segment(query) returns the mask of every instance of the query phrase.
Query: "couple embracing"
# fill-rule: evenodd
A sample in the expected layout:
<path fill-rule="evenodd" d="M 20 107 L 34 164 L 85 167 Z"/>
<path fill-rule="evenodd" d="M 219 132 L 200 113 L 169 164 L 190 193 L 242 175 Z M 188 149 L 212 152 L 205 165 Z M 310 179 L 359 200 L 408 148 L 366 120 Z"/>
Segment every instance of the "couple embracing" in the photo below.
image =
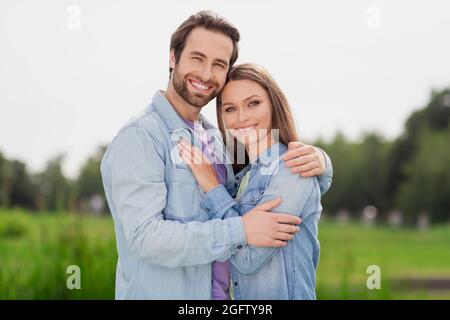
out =
<path fill-rule="evenodd" d="M 238 57 L 239 31 L 229 22 L 211 11 L 202 11 L 191 16 L 178 27 L 171 37 L 169 63 L 169 84 L 165 91 L 157 91 L 150 104 L 143 113 L 127 122 L 119 131 L 109 146 L 102 160 L 101 172 L 108 203 L 114 222 L 118 254 L 116 274 L 116 299 L 315 299 L 316 272 L 319 256 L 318 225 L 322 209 L 320 199 L 331 185 L 332 173 L 331 161 L 322 149 L 299 143 L 290 107 L 284 94 L 272 77 L 263 67 L 255 64 L 234 65 Z M 200 114 L 201 108 L 216 98 L 217 129 Z"/>

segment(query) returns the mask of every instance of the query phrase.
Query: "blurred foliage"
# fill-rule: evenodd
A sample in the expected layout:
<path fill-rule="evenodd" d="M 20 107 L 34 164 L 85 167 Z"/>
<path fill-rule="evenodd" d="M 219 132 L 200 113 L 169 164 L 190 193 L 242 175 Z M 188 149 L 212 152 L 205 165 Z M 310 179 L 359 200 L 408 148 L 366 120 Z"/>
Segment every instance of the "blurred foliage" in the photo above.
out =
<path fill-rule="evenodd" d="M 88 158 L 81 168 L 79 175 L 76 179 L 72 180 L 64 176 L 62 169 L 65 156 L 60 154 L 48 162 L 45 169 L 41 172 L 34 174 L 28 172 L 25 164 L 16 160 L 11 161 L 7 159 L 0 153 L 0 207 L 20 207 L 37 211 L 48 211 L 55 212 L 64 210 L 79 211 L 91 211 L 90 202 L 95 195 L 102 199 L 104 204 L 106 204 L 100 172 L 100 162 L 106 147 L 100 146 L 94 156 Z M 104 206 L 102 212 L 107 212 Z"/>
<path fill-rule="evenodd" d="M 0 209 L 0 226 L 7 226 L 2 230 L 17 230 L 4 234 L 0 231 L 0 299 L 113 299 L 117 256 L 114 229 L 112 219 L 81 214 L 72 214 L 68 212 L 59 212 L 32 214 L 20 209 Z M 317 298 L 325 299 L 449 299 L 450 291 L 427 287 L 420 290 L 411 290 L 407 283 L 416 279 L 448 279 L 450 275 L 450 226 L 435 226 L 425 231 L 389 228 L 385 226 L 364 226 L 356 224 L 340 224 L 325 220 L 320 223 L 319 239 L 321 244 L 320 260 L 317 272 Z M 381 270 L 381 290 L 370 290 L 365 286 L 368 277 L 367 268 L 371 265 L 378 265 Z M 81 289 L 69 290 L 66 285 L 68 277 L 67 268 L 72 265 L 80 266 L 81 273 Z M 408 280 L 402 288 L 394 285 L 401 279 Z"/>
<path fill-rule="evenodd" d="M 358 217 L 366 206 L 373 205 L 378 209 L 379 218 L 386 219 L 389 213 L 395 210 L 401 210 L 405 223 L 414 224 L 420 215 L 426 215 L 434 222 L 448 222 L 450 211 L 450 133 L 449 129 L 450 109 L 450 88 L 439 91 L 432 90 L 429 102 L 426 106 L 412 113 L 406 121 L 404 131 L 400 136 L 392 141 L 387 141 L 381 134 L 366 132 L 359 141 L 350 141 L 341 133 L 337 133 L 332 142 L 317 141 L 313 143 L 325 149 L 333 161 L 334 174 L 332 187 L 323 199 L 324 210 L 330 214 L 335 214 L 341 210 L 346 210 L 354 217 Z M 24 163 L 16 160 L 8 160 L 0 152 L 0 207 L 21 207 L 38 211 L 77 211 L 108 212 L 99 168 L 106 146 L 101 146 L 82 166 L 77 178 L 69 179 L 64 176 L 62 170 L 65 155 L 59 155 L 49 161 L 42 173 L 30 174 Z"/>
<path fill-rule="evenodd" d="M 326 150 L 332 160 L 334 170 L 333 183 L 330 190 L 322 200 L 325 211 L 331 214 L 335 214 L 341 210 L 347 210 L 354 216 L 359 215 L 367 205 L 374 205 L 382 218 L 387 218 L 388 213 L 399 209 L 403 214 L 404 222 L 408 224 L 414 224 L 420 215 L 426 215 L 433 222 L 449 222 L 450 216 L 450 133 L 449 125 L 450 115 L 450 89 L 445 89 L 439 92 L 433 90 L 429 103 L 423 108 L 413 113 L 407 120 L 403 134 L 393 141 L 386 141 L 382 136 L 372 133 L 366 133 L 360 142 L 350 142 L 339 132 L 329 144 L 319 140 L 316 144 Z"/>

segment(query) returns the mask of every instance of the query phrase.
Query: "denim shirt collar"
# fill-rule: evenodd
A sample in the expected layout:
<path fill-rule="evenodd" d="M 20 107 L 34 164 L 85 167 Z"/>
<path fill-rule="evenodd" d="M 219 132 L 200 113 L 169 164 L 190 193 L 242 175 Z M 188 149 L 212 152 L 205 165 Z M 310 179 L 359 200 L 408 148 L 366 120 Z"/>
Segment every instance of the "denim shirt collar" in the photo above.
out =
<path fill-rule="evenodd" d="M 279 158 L 287 149 L 287 147 L 282 143 L 278 142 L 274 144 L 269 148 L 264 151 L 259 155 L 254 163 L 259 164 L 265 167 L 270 167 L 274 162 L 279 160 Z"/>
<path fill-rule="evenodd" d="M 168 128 L 171 133 L 177 130 L 184 129 L 188 129 L 190 132 L 194 131 L 183 120 L 170 103 L 164 95 L 162 90 L 157 90 L 153 97 L 152 102 L 156 110 L 164 123 Z M 217 130 L 204 116 L 200 114 L 200 120 L 206 130 L 212 129 Z"/>
<path fill-rule="evenodd" d="M 283 143 L 277 142 L 267 149 L 261 154 L 257 158 L 257 159 L 246 166 L 240 171 L 235 176 L 237 181 L 240 182 L 245 174 L 253 167 L 256 168 L 259 166 L 266 167 L 271 167 L 274 163 L 278 161 L 280 156 L 286 152 L 287 148 Z"/>

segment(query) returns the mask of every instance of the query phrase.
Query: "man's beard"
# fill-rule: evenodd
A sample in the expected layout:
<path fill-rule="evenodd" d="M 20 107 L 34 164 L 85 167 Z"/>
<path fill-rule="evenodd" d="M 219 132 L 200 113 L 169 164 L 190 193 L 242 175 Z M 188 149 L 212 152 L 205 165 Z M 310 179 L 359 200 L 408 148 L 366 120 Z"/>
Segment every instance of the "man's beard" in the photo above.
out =
<path fill-rule="evenodd" d="M 209 95 L 205 96 L 205 95 L 191 93 L 187 87 L 188 85 L 181 75 L 178 73 L 177 66 L 173 70 L 173 85 L 176 92 L 188 103 L 193 106 L 200 108 L 204 107 L 207 104 L 214 98 L 217 96 L 217 88 L 218 86 L 216 82 L 209 81 L 205 83 L 209 85 L 214 87 L 213 91 Z M 198 80 L 202 83 L 204 81 Z"/>

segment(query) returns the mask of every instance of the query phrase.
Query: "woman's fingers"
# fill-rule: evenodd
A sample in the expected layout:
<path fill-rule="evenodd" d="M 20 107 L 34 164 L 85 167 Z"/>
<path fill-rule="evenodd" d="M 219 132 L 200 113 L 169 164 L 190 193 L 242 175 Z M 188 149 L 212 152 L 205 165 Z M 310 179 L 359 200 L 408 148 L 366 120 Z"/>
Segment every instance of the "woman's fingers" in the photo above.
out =
<path fill-rule="evenodd" d="M 178 142 L 177 146 L 181 147 L 181 150 L 189 155 L 191 162 L 191 164 L 211 164 L 211 163 L 208 158 L 204 155 L 202 151 L 196 147 L 188 143 L 183 139 L 180 139 L 179 144 Z"/>
<path fill-rule="evenodd" d="M 187 158 L 188 160 L 189 158 L 190 164 L 201 164 L 202 160 L 201 156 L 195 149 L 199 150 L 198 149 L 191 145 L 186 143 L 182 138 L 177 145 L 177 146 L 182 153 L 185 154 L 185 162 Z"/>

